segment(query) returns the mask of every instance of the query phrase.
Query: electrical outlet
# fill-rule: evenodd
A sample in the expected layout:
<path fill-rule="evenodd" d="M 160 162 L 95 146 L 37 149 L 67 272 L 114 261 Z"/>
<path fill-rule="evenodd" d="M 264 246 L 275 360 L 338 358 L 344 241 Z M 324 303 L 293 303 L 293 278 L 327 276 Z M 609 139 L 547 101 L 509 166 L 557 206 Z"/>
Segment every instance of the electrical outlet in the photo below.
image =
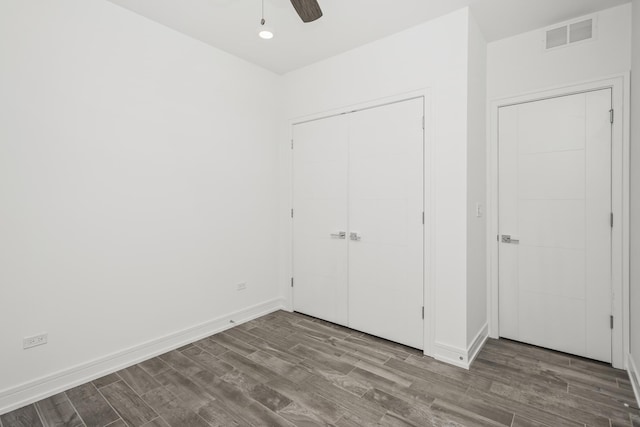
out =
<path fill-rule="evenodd" d="M 48 334 L 46 333 L 42 333 L 44 334 L 41 334 L 29 337 L 25 337 L 23 340 L 23 349 L 26 349 L 42 345 L 47 344 L 48 340 Z"/>
<path fill-rule="evenodd" d="M 237 291 L 241 291 L 246 289 L 247 285 L 246 282 L 241 282 L 243 283 L 239 283 L 235 286 L 237 286 Z"/>

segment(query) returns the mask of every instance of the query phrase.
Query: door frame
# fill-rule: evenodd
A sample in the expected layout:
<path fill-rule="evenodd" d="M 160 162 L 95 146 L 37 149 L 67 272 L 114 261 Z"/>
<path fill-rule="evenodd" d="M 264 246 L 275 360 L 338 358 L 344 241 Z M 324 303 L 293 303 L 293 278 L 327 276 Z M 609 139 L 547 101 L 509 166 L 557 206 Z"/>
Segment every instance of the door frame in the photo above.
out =
<path fill-rule="evenodd" d="M 417 90 L 361 102 L 295 118 L 288 120 L 288 132 L 287 147 L 286 154 L 289 167 L 288 206 L 293 209 L 293 185 L 294 181 L 293 158 L 293 126 L 306 122 L 383 106 L 418 98 L 423 98 L 424 123 L 423 142 L 423 207 L 425 217 L 423 231 L 423 304 L 425 308 L 425 313 L 423 321 L 423 354 L 433 356 L 434 326 L 434 320 L 435 306 L 433 288 L 435 277 L 433 266 L 433 257 L 435 246 L 434 238 L 435 234 L 434 226 L 435 208 L 433 201 L 434 187 L 435 183 L 432 175 L 435 165 L 433 150 L 434 131 L 431 88 L 423 88 Z M 285 269 L 293 279 L 293 219 L 289 217 L 289 231 L 286 262 Z M 292 286 L 287 286 L 284 298 L 284 305 L 289 311 L 293 311 L 293 295 Z"/>
<path fill-rule="evenodd" d="M 612 364 L 615 368 L 626 369 L 629 349 L 629 188 L 630 183 L 629 156 L 630 103 L 629 72 L 591 81 L 556 87 L 490 101 L 487 145 L 487 219 L 487 268 L 489 328 L 489 337 L 498 339 L 499 333 L 498 232 L 498 114 L 501 107 L 609 88 L 612 90 L 614 117 L 612 129 L 612 210 L 614 217 L 612 232 L 612 312 L 614 318 L 614 326 L 612 332 Z"/>

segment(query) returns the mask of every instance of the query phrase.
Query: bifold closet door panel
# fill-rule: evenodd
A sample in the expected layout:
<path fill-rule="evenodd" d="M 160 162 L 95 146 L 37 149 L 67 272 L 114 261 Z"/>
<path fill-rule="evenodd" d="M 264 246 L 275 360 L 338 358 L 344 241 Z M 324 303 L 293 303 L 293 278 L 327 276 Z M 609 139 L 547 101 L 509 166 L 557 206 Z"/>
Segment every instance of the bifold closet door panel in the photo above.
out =
<path fill-rule="evenodd" d="M 346 116 L 338 116 L 295 125 L 293 129 L 294 148 L 293 153 L 293 276 L 295 281 L 293 291 L 294 307 L 296 311 L 343 325 L 348 325 L 347 305 L 348 301 L 347 280 L 348 258 L 346 238 L 341 233 L 347 231 L 348 128 Z"/>
<path fill-rule="evenodd" d="M 423 98 L 419 98 L 349 114 L 349 236 L 349 327 L 417 348 L 423 348 L 423 218 Z"/>

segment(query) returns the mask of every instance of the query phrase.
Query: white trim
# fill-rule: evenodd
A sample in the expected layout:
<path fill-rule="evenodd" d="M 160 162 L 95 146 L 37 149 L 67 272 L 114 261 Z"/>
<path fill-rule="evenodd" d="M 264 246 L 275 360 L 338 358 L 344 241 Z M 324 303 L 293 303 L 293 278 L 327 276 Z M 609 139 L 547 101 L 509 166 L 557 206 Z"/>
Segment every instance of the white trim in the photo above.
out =
<path fill-rule="evenodd" d="M 489 112 L 487 170 L 488 179 L 487 198 L 487 255 L 487 271 L 489 314 L 489 335 L 493 338 L 499 338 L 498 301 L 498 243 L 495 238 L 498 234 L 498 203 L 497 196 L 498 176 L 497 163 L 498 149 L 497 132 L 499 107 L 509 105 L 607 88 L 612 89 L 615 116 L 612 139 L 612 208 L 615 220 L 612 235 L 612 313 L 615 319 L 612 335 L 612 365 L 617 368 L 625 368 L 625 356 L 629 348 L 629 314 L 628 310 L 629 292 L 629 136 L 630 105 L 629 92 L 629 72 L 600 79 L 567 86 L 556 87 L 506 98 L 491 100 Z"/>
<path fill-rule="evenodd" d="M 432 174 L 435 163 L 433 146 L 434 136 L 433 109 L 432 103 L 431 88 L 425 88 L 417 90 L 388 96 L 294 118 L 288 119 L 288 130 L 287 149 L 293 138 L 293 125 L 342 114 L 376 107 L 422 97 L 424 101 L 425 126 L 424 137 L 424 165 L 423 198 L 425 221 L 423 238 L 424 244 L 423 303 L 425 308 L 423 350 L 425 355 L 432 356 L 434 352 L 434 318 L 435 308 L 433 295 L 433 285 L 435 278 L 433 259 L 435 244 L 434 240 L 435 230 L 434 181 Z M 289 205 L 286 209 L 288 213 L 293 204 L 293 150 L 288 150 L 288 162 L 290 166 L 288 187 L 289 191 Z M 289 230 L 291 243 L 288 247 L 288 252 L 285 256 L 289 263 L 289 272 L 293 277 L 293 221 L 290 220 Z M 289 285 L 285 294 L 286 306 L 290 311 L 294 309 L 292 289 Z"/>
<path fill-rule="evenodd" d="M 488 330 L 488 323 L 485 323 L 474 339 L 469 347 L 468 352 L 468 362 L 470 366 L 477 356 L 489 337 Z"/>
<path fill-rule="evenodd" d="M 474 338 L 469 346 L 465 349 L 460 348 L 439 342 L 434 343 L 434 353 L 433 357 L 437 360 L 463 368 L 468 370 L 489 337 L 488 330 L 488 323 L 484 325 Z"/>
<path fill-rule="evenodd" d="M 290 118 L 288 122 L 290 132 L 293 125 L 325 118 L 343 114 L 377 107 L 421 97 L 430 98 L 431 88 L 424 88 L 416 90 L 364 101 L 335 108 L 301 116 Z"/>
<path fill-rule="evenodd" d="M 635 395 L 637 406 L 640 407 L 640 371 L 638 371 L 637 366 L 630 352 L 627 356 L 628 365 L 627 369 L 632 387 Z"/>
<path fill-rule="evenodd" d="M 113 353 L 39 378 L 16 386 L 5 389 L 0 391 L 0 414 L 6 413 L 71 388 L 159 355 L 200 339 L 209 336 L 283 308 L 285 303 L 280 299 L 273 299 L 208 321 Z"/>
<path fill-rule="evenodd" d="M 468 362 L 468 357 L 467 350 L 436 341 L 433 345 L 434 348 L 433 357 L 437 360 L 468 370 L 470 365 Z"/>
<path fill-rule="evenodd" d="M 424 234 L 424 272 L 423 277 L 424 281 L 423 302 L 425 308 L 424 331 L 424 346 L 423 353 L 428 356 L 432 356 L 435 351 L 434 347 L 435 341 L 435 319 L 436 307 L 434 287 L 436 282 L 435 260 L 436 247 L 435 236 L 436 224 L 435 203 L 436 185 L 432 170 L 436 170 L 436 153 L 434 149 L 435 131 L 433 99 L 429 88 L 424 90 L 425 102 L 424 161 L 424 196 L 423 200 L 425 217 Z"/>

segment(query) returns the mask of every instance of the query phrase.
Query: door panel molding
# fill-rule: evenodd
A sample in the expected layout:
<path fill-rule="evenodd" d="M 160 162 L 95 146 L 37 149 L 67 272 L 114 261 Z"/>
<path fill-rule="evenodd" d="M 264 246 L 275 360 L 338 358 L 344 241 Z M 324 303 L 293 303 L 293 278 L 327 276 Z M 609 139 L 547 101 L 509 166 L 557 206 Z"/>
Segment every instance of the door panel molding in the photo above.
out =
<path fill-rule="evenodd" d="M 498 154 L 498 108 L 518 104 L 611 88 L 614 117 L 612 132 L 612 209 L 614 217 L 612 232 L 612 311 L 614 318 L 612 337 L 612 365 L 617 368 L 625 368 L 627 364 L 626 356 L 629 351 L 629 171 L 629 123 L 630 117 L 629 92 L 629 72 L 591 81 L 556 87 L 490 101 L 487 143 L 487 213 L 488 217 L 487 226 L 487 266 L 489 333 L 492 338 L 499 338 L 498 247 Z"/>

